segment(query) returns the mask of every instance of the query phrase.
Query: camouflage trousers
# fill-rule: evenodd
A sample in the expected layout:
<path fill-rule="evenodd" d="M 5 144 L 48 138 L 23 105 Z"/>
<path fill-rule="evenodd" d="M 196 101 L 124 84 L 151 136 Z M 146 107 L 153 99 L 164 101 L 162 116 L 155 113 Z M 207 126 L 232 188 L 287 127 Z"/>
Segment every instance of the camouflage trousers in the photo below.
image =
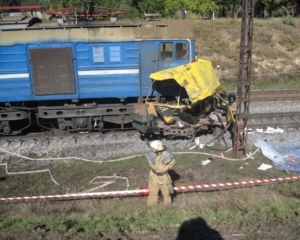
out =
<path fill-rule="evenodd" d="M 150 181 L 149 182 L 149 194 L 147 202 L 148 207 L 149 206 L 158 204 L 158 197 L 159 189 L 161 190 L 163 197 L 163 203 L 166 204 L 171 204 L 172 200 L 171 199 L 170 193 L 173 193 L 169 190 L 173 190 L 172 184 L 170 183 L 160 184 L 156 182 L 155 183 Z"/>

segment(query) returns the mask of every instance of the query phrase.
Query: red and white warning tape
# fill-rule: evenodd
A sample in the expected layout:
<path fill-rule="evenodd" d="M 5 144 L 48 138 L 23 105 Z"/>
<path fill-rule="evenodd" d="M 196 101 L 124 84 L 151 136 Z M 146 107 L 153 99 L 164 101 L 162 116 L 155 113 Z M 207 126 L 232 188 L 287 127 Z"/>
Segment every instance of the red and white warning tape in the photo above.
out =
<path fill-rule="evenodd" d="M 141 189 L 139 190 L 113 191 L 107 192 L 83 193 L 66 194 L 60 195 L 52 195 L 38 196 L 18 197 L 14 197 L 0 198 L 0 201 L 19 200 L 28 200 L 49 199 L 65 199 L 67 198 L 72 199 L 87 198 L 110 197 L 119 197 L 134 196 L 138 195 L 143 196 L 148 195 L 149 191 L 148 189 Z M 277 178 L 260 180 L 256 180 L 244 181 L 224 183 L 210 184 L 197 185 L 189 186 L 174 187 L 174 190 L 180 192 L 184 191 L 185 192 L 192 190 L 207 189 L 211 188 L 228 187 L 233 187 L 242 185 L 243 186 L 253 184 L 260 184 L 265 183 L 280 182 L 292 180 L 300 180 L 300 175 L 298 176 L 287 177 L 281 178 Z"/>
<path fill-rule="evenodd" d="M 108 197 L 128 196 L 141 195 L 147 195 L 149 191 L 150 190 L 144 189 L 146 190 L 136 190 L 118 191 L 104 192 L 84 193 L 65 194 L 61 195 L 55 195 L 35 196 L 16 197 L 0 198 L 0 201 L 17 200 L 29 200 L 48 199 L 65 199 L 70 198 L 68 199 L 85 198 L 89 198 Z"/>
<path fill-rule="evenodd" d="M 222 183 L 212 184 L 196 185 L 192 186 L 174 187 L 175 192 L 176 191 L 190 190 L 201 189 L 213 188 L 224 187 L 229 187 L 243 185 L 243 186 L 253 184 L 269 183 L 274 182 L 279 182 L 291 180 L 296 180 L 300 179 L 300 176 L 297 176 L 293 177 L 278 178 L 270 179 L 258 180 L 242 181 L 238 182 Z"/>

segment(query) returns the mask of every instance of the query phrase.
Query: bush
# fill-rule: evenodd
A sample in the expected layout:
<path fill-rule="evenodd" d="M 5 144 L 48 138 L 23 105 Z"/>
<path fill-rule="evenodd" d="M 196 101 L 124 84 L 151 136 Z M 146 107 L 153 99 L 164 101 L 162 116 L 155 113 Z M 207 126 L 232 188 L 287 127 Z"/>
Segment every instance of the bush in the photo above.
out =
<path fill-rule="evenodd" d="M 294 19 L 291 17 L 287 17 L 283 19 L 283 24 L 290 25 L 294 26 L 295 24 Z"/>

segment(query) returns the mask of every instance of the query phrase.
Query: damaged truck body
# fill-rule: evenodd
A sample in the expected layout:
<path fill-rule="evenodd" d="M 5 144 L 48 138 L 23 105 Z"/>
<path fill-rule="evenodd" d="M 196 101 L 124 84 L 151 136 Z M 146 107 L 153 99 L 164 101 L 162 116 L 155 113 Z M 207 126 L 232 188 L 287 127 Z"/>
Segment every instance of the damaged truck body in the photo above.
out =
<path fill-rule="evenodd" d="M 195 62 L 156 72 L 150 75 L 150 79 L 152 83 L 149 89 L 148 95 L 143 103 L 138 103 L 134 105 L 134 111 L 130 114 L 133 121 L 132 126 L 145 136 L 155 134 L 155 135 L 176 137 L 194 137 L 204 131 L 223 132 L 232 127 L 234 120 L 234 115 L 231 106 L 235 100 L 235 96 L 231 94 L 227 96 L 225 92 L 220 87 L 220 83 L 215 71 L 210 61 L 201 59 L 197 59 Z"/>

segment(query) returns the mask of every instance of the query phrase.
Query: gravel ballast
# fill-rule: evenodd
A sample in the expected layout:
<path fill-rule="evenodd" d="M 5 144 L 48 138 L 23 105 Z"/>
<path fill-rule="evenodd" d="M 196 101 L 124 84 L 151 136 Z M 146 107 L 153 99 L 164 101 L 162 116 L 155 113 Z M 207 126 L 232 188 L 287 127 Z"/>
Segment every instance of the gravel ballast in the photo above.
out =
<path fill-rule="evenodd" d="M 18 142 L 8 142 L 5 140 L 0 140 L 0 148 L 4 149 L 11 152 L 26 156 L 33 154 L 40 158 L 41 157 L 45 158 L 63 156 L 72 156 L 95 160 L 104 160 L 110 157 L 110 159 L 146 153 L 149 149 L 147 141 L 141 139 L 140 134 L 130 135 L 125 133 L 121 134 L 101 134 L 87 137 L 87 136 L 78 137 L 76 141 L 72 137 L 56 138 L 49 141 L 37 140 L 39 141 L 27 141 L 22 143 Z M 251 147 L 259 139 L 271 142 L 288 141 L 295 141 L 300 140 L 298 129 L 292 128 L 290 129 L 284 129 L 283 133 L 264 133 L 258 132 L 255 128 L 248 136 L 248 143 Z M 299 101 L 287 101 L 283 102 L 252 103 L 250 106 L 250 113 L 284 112 L 300 111 L 300 106 Z M 189 139 L 162 139 L 164 145 L 171 150 L 181 150 L 187 151 L 195 144 Z M 199 139 L 200 143 L 205 144 L 215 138 L 209 134 L 200 136 Z M 223 136 L 226 140 L 228 147 L 232 146 L 231 134 L 228 132 Z M 0 158 L 1 162 L 9 157 L 8 154 L 1 153 Z M 221 143 L 224 141 L 218 141 Z"/>

